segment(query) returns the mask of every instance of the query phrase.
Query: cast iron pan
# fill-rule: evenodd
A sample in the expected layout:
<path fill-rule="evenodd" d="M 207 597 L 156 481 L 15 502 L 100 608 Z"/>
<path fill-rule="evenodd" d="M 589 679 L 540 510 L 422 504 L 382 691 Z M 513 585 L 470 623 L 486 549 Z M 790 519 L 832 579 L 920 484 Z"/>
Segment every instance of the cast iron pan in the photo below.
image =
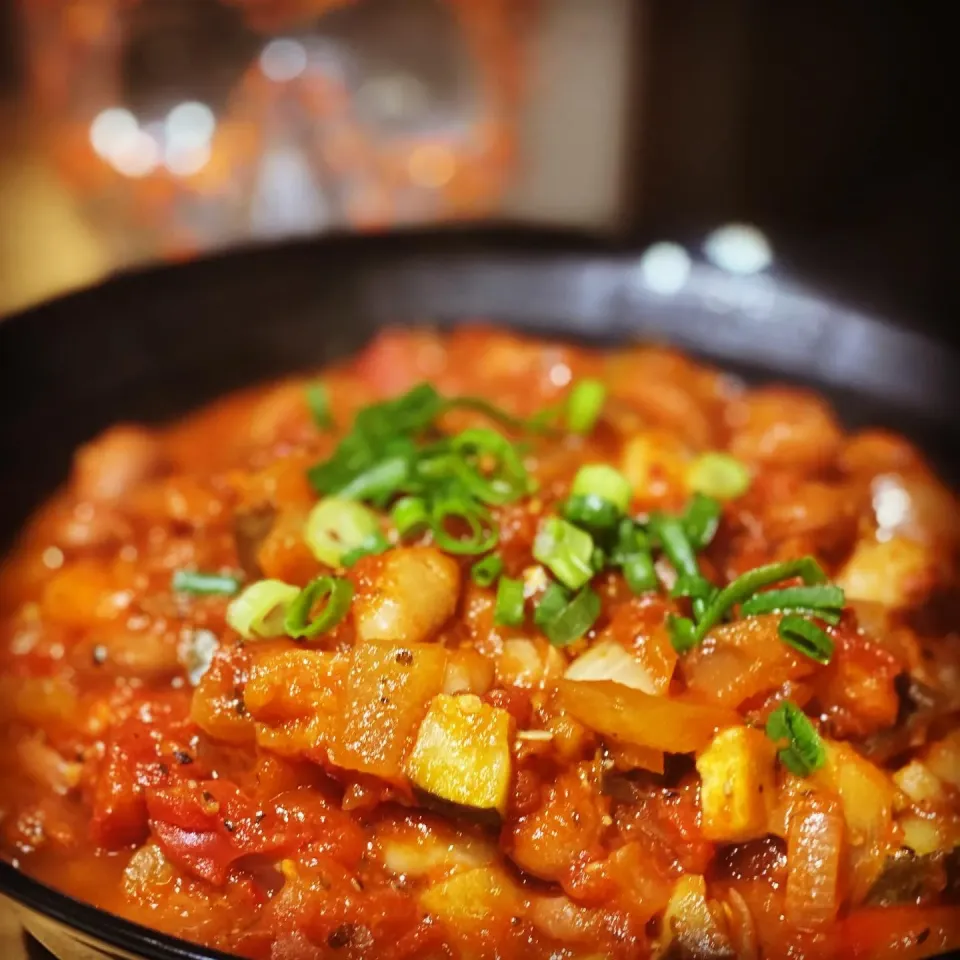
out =
<path fill-rule="evenodd" d="M 233 388 L 301 368 L 313 367 L 357 349 L 383 324 L 427 322 L 443 325 L 471 318 L 491 319 L 525 330 L 603 343 L 640 339 L 669 341 L 751 378 L 786 380 L 814 386 L 828 394 L 849 426 L 884 425 L 913 437 L 955 483 L 959 475 L 960 426 L 955 415 L 960 358 L 943 344 L 839 304 L 775 276 L 737 277 L 697 262 L 680 290 L 665 296 L 648 285 L 638 249 L 609 248 L 574 237 L 540 233 L 455 231 L 376 238 L 331 238 L 298 245 L 236 253 L 196 263 L 131 274 L 0 322 L 0 512 L 0 542 L 8 542 L 29 512 L 66 477 L 73 449 L 117 420 L 161 421 L 173 418 Z M 113 918 L 34 882 L 0 862 L 0 891 L 16 902 L 28 930 L 56 954 L 74 956 L 82 943 L 91 957 L 134 956 L 160 960 L 205 960 L 224 956 Z"/>

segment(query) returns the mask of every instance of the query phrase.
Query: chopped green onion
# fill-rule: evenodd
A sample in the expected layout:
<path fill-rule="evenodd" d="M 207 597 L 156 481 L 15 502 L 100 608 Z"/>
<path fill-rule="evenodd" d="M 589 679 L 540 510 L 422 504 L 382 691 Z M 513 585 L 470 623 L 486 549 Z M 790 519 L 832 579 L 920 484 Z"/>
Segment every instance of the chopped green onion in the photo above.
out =
<path fill-rule="evenodd" d="M 631 498 L 631 486 L 626 477 L 616 469 L 606 464 L 589 464 L 581 467 L 574 478 L 571 490 L 572 496 L 597 497 L 614 505 L 621 514 L 626 512 Z"/>
<path fill-rule="evenodd" d="M 708 452 L 697 457 L 688 470 L 687 481 L 690 488 L 695 491 L 720 500 L 730 500 L 742 496 L 749 488 L 751 480 L 749 471 L 745 465 L 731 455 L 720 452 Z"/>
<path fill-rule="evenodd" d="M 702 550 L 712 542 L 718 528 L 722 510 L 720 503 L 716 500 L 698 493 L 693 498 L 685 511 L 683 518 L 683 524 L 693 548 L 698 551 Z"/>
<path fill-rule="evenodd" d="M 229 603 L 225 619 L 229 626 L 246 639 L 279 637 L 284 635 L 284 621 L 288 608 L 300 594 L 299 588 L 278 580 L 266 579 L 251 584 Z"/>
<path fill-rule="evenodd" d="M 502 576 L 498 583 L 494 612 L 494 620 L 497 624 L 516 627 L 522 626 L 525 620 L 524 605 L 524 585 L 522 580 Z"/>
<path fill-rule="evenodd" d="M 824 583 L 827 578 L 823 570 L 813 557 L 808 556 L 803 558 L 766 565 L 743 574 L 721 590 L 698 619 L 696 630 L 697 643 L 701 643 L 708 631 L 724 617 L 730 609 L 764 588 L 778 582 L 799 576 L 808 585 Z"/>
<path fill-rule="evenodd" d="M 835 626 L 840 620 L 845 603 L 844 591 L 840 587 L 830 584 L 814 584 L 816 585 L 790 587 L 758 593 L 748 599 L 741 605 L 740 612 L 744 617 L 767 613 L 799 613 L 814 616 Z"/>
<path fill-rule="evenodd" d="M 638 553 L 650 553 L 650 541 L 646 533 L 631 518 L 622 518 L 618 526 L 616 539 L 610 554 L 610 563 L 615 566 L 623 566 L 632 557 Z"/>
<path fill-rule="evenodd" d="M 534 623 L 538 626 L 543 626 L 557 617 L 570 601 L 570 593 L 558 583 L 551 582 L 544 591 L 534 610 Z"/>
<path fill-rule="evenodd" d="M 348 569 L 355 565 L 357 561 L 366 556 L 382 554 L 391 548 L 391 544 L 381 532 L 378 530 L 358 546 L 342 554 L 340 563 L 343 567 Z"/>
<path fill-rule="evenodd" d="M 285 632 L 290 636 L 297 639 L 312 639 L 330 630 L 342 621 L 349 609 L 353 593 L 352 582 L 343 578 L 321 576 L 302 589 L 287 609 L 284 621 Z M 318 614 L 314 617 L 313 610 L 317 603 L 325 597 L 326 601 Z"/>
<path fill-rule="evenodd" d="M 783 641 L 803 654 L 821 664 L 829 664 L 834 652 L 834 641 L 826 632 L 815 623 L 795 614 L 788 614 L 782 618 L 778 626 L 778 633 Z"/>
<path fill-rule="evenodd" d="M 531 481 L 515 446 L 503 436 L 490 429 L 470 429 L 452 437 L 449 442 L 460 466 L 460 478 L 476 497 L 485 503 L 496 504 L 509 503 L 531 491 Z M 485 461 L 493 463 L 489 471 L 480 472 L 479 465 Z"/>
<path fill-rule="evenodd" d="M 233 576 L 184 570 L 176 570 L 173 575 L 171 585 L 175 592 L 189 593 L 200 595 L 234 595 L 240 587 L 240 580 Z"/>
<path fill-rule="evenodd" d="M 496 546 L 499 536 L 490 516 L 485 509 L 471 501 L 460 497 L 449 497 L 432 503 L 431 514 L 431 527 L 435 543 L 448 552 L 460 555 L 474 555 L 486 553 Z M 462 538 L 451 535 L 445 526 L 450 518 L 462 521 L 469 529 L 468 537 Z"/>
<path fill-rule="evenodd" d="M 696 600 L 710 601 L 719 591 L 717 587 L 701 575 L 694 575 L 684 574 L 679 577 L 670 592 L 670 596 L 674 598 L 684 597 Z"/>
<path fill-rule="evenodd" d="M 694 576 L 699 574 L 699 566 L 683 520 L 680 518 L 663 514 L 655 514 L 650 521 L 650 529 L 658 538 L 665 554 L 678 575 L 689 575 Z"/>
<path fill-rule="evenodd" d="M 426 501 L 419 497 L 408 496 L 402 498 L 395 503 L 391 511 L 391 519 L 398 533 L 403 537 L 418 534 L 430 526 L 430 516 Z"/>
<path fill-rule="evenodd" d="M 442 412 L 453 409 L 466 409 L 481 413 L 504 426 L 519 431 L 542 432 L 549 429 L 542 414 L 526 419 L 514 416 L 482 398 L 469 396 L 457 396 L 444 401 Z"/>
<path fill-rule="evenodd" d="M 606 388 L 603 383 L 595 379 L 584 379 L 577 382 L 570 391 L 567 401 L 567 426 L 571 433 L 586 435 L 592 431 L 601 413 L 606 397 Z"/>
<path fill-rule="evenodd" d="M 595 575 L 591 562 L 595 542 L 589 534 L 558 517 L 549 517 L 540 526 L 533 545 L 533 557 L 549 568 L 564 585 L 575 590 L 587 583 Z"/>
<path fill-rule="evenodd" d="M 696 637 L 696 628 L 692 620 L 686 617 L 670 614 L 667 619 L 667 626 L 671 644 L 678 654 L 685 654 L 700 644 Z"/>
<path fill-rule="evenodd" d="M 589 631 L 599 616 L 601 608 L 601 600 L 597 593 L 589 586 L 584 586 L 575 596 L 552 617 L 541 624 L 542 630 L 551 644 L 555 646 L 566 646 L 577 641 Z"/>
<path fill-rule="evenodd" d="M 640 551 L 628 557 L 622 565 L 623 575 L 632 593 L 638 595 L 657 590 L 659 583 L 652 556 L 649 552 Z"/>
<path fill-rule="evenodd" d="M 657 537 L 663 550 L 678 576 L 696 577 L 700 575 L 699 566 L 694 549 L 689 537 L 684 519 L 659 513 L 650 518 L 650 529 Z M 698 597 L 693 600 L 692 607 L 695 618 L 699 621 L 706 608 L 705 600 Z"/>
<path fill-rule="evenodd" d="M 381 460 L 357 475 L 336 492 L 341 499 L 358 500 L 368 500 L 378 503 L 384 503 L 403 486 L 410 473 L 410 458 L 400 455 L 394 455 Z"/>
<path fill-rule="evenodd" d="M 489 587 L 495 582 L 502 572 L 503 568 L 503 562 L 499 556 L 492 554 L 472 564 L 471 573 L 471 578 L 476 585 L 483 587 Z"/>
<path fill-rule="evenodd" d="M 318 427 L 325 430 L 333 427 L 333 422 L 330 407 L 329 393 L 325 384 L 321 381 L 317 381 L 305 387 L 306 401 L 312 417 Z"/>
<path fill-rule="evenodd" d="M 326 497 L 313 507 L 307 519 L 303 538 L 314 555 L 320 562 L 332 567 L 342 566 L 344 555 L 368 543 L 380 531 L 377 517 L 371 510 L 359 503 L 339 497 Z"/>
<path fill-rule="evenodd" d="M 603 571 L 607 565 L 607 556 L 604 550 L 600 546 L 595 546 L 592 552 L 590 562 L 592 568 L 595 573 Z"/>
<path fill-rule="evenodd" d="M 785 767 L 797 776 L 808 776 L 824 766 L 827 757 L 821 738 L 813 724 L 800 708 L 790 701 L 785 701 L 772 712 L 767 720 L 766 735 L 779 746 L 778 757 Z"/>
<path fill-rule="evenodd" d="M 615 527 L 620 519 L 622 512 L 611 502 L 594 495 L 576 495 L 570 497 L 562 507 L 563 516 L 576 526 L 584 527 L 592 531 L 602 531 L 609 530 Z"/>

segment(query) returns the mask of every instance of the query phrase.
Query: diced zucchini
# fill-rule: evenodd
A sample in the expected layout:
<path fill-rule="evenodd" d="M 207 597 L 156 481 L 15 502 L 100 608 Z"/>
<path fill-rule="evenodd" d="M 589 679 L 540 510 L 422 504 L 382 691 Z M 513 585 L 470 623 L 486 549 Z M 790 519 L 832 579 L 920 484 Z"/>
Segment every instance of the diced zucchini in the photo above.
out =
<path fill-rule="evenodd" d="M 719 732 L 697 759 L 696 764 L 701 777 L 702 832 L 706 838 L 720 842 L 738 842 L 762 836 L 768 830 L 768 809 L 775 799 L 775 747 L 761 731 L 746 727 L 735 727 Z"/>
<path fill-rule="evenodd" d="M 439 883 L 431 885 L 421 895 L 420 904 L 427 913 L 460 930 L 487 922 L 491 916 L 516 915 L 522 910 L 522 901 L 518 891 L 504 873 L 492 867 L 482 867 L 457 874 Z"/>
<path fill-rule="evenodd" d="M 415 745 L 406 763 L 406 775 L 419 788 L 444 800 L 482 810 L 505 811 L 511 774 L 511 717 L 506 711 L 486 704 L 474 695 L 451 696 L 442 694 L 434 698 L 419 730 Z"/>

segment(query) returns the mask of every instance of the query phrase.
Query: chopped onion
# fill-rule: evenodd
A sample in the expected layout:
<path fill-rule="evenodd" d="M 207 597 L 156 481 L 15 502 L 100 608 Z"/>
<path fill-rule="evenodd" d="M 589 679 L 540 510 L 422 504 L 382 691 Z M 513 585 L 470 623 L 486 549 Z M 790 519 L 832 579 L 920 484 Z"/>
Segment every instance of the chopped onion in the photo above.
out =
<path fill-rule="evenodd" d="M 652 678 L 642 664 L 616 641 L 608 640 L 599 643 L 572 662 L 565 673 L 565 678 L 570 680 L 591 681 L 609 680 L 654 695 L 659 693 Z"/>

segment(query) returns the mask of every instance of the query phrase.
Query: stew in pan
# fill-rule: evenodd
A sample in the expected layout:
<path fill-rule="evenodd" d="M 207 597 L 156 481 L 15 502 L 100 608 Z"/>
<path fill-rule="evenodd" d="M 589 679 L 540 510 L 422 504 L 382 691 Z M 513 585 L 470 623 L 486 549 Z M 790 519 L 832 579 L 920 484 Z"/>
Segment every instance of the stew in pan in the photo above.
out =
<path fill-rule="evenodd" d="M 425 330 L 385 331 L 357 358 L 316 374 L 246 391 L 161 430 L 119 424 L 77 452 L 70 482 L 28 525 L 0 576 L 0 853 L 28 874 L 118 915 L 253 959 L 412 958 L 926 957 L 960 946 L 960 519 L 955 498 L 907 439 L 878 429 L 847 435 L 819 395 L 787 386 L 751 387 L 664 347 L 627 347 L 606 353 L 472 326 L 444 336 Z"/>

